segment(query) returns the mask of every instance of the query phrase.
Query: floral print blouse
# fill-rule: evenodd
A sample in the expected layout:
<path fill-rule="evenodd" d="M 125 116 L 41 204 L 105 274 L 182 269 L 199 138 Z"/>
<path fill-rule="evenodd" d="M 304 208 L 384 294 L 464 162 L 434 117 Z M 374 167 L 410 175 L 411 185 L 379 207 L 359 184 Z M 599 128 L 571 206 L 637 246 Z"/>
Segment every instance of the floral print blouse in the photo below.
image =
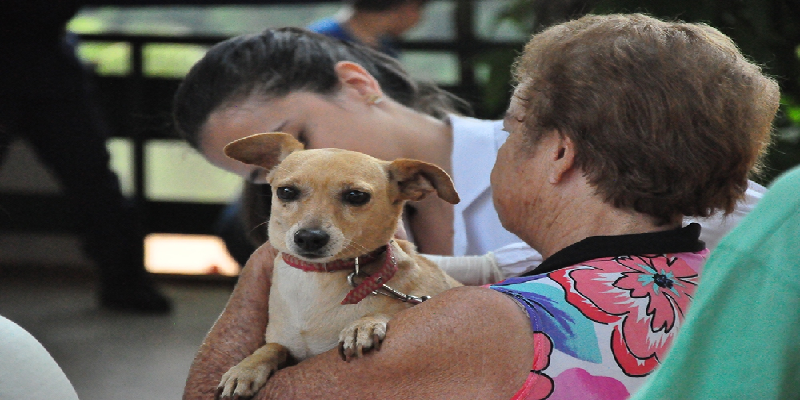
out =
<path fill-rule="evenodd" d="M 643 379 L 653 371 L 664 357 L 683 322 L 697 285 L 702 265 L 709 253 L 699 239 L 700 227 L 695 223 L 682 228 L 656 233 L 588 238 L 554 254 L 527 276 L 511 278 L 489 287 L 515 299 L 527 312 L 531 322 L 535 353 L 529 379 L 511 400 L 565 399 L 590 399 L 605 400 L 626 399 L 643 383 Z"/>

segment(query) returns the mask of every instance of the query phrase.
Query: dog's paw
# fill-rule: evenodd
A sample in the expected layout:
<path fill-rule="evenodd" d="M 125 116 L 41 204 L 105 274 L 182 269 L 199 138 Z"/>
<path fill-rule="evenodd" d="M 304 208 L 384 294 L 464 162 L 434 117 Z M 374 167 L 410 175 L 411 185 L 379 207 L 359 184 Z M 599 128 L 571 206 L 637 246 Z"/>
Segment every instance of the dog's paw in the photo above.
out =
<path fill-rule="evenodd" d="M 223 375 L 218 386 L 218 399 L 236 399 L 252 397 L 260 388 L 264 386 L 272 371 L 270 367 L 264 364 L 254 365 L 247 365 L 243 362 L 231 368 Z"/>
<path fill-rule="evenodd" d="M 288 355 L 288 349 L 277 343 L 267 343 L 224 374 L 218 386 L 218 393 L 217 397 L 221 399 L 233 399 L 237 400 L 253 396 L 265 385 L 270 375 L 277 370 L 279 366 L 285 363 Z"/>
<path fill-rule="evenodd" d="M 380 315 L 364 317 L 354 322 L 341 331 L 339 338 L 339 353 L 342 359 L 349 362 L 353 358 L 362 357 L 365 351 L 372 349 L 379 350 L 382 342 L 386 334 L 387 324 L 389 320 L 389 316 Z"/>

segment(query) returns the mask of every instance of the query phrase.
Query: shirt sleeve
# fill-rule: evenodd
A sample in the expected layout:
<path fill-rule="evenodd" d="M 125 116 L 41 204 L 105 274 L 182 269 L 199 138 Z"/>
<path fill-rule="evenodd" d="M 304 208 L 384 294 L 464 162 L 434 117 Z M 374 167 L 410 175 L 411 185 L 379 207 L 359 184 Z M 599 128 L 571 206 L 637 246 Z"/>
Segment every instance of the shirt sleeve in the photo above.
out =
<path fill-rule="evenodd" d="M 497 282 L 503 279 L 503 275 L 498 266 L 494 254 L 490 252 L 481 256 L 453 256 L 423 255 L 427 258 L 434 262 L 444 271 L 453 278 L 464 285 L 473 286 L 485 285 Z"/>
<path fill-rule="evenodd" d="M 515 277 L 534 269 L 543 261 L 541 254 L 523 242 L 507 245 L 481 256 L 460 256 L 452 257 L 446 256 L 426 255 L 424 256 L 434 262 L 454 279 L 466 285 L 484 285 L 498 282 L 510 277 Z"/>
<path fill-rule="evenodd" d="M 524 242 L 517 242 L 505 246 L 495 250 L 494 255 L 497 261 L 498 267 L 503 272 L 503 279 L 519 276 L 536 268 L 542 263 L 543 259 L 542 255 L 537 251 Z"/>

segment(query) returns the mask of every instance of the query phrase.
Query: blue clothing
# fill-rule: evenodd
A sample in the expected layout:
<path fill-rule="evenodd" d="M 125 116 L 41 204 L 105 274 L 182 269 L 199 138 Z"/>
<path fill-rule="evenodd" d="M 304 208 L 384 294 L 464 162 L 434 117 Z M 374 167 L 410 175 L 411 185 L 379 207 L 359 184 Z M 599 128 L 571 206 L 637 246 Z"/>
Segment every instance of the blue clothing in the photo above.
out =
<path fill-rule="evenodd" d="M 347 30 L 340 22 L 333 18 L 329 17 L 311 23 L 307 28 L 308 30 L 345 41 L 350 42 L 361 43 L 358 39 Z M 388 36 L 381 39 L 379 48 L 376 49 L 396 59 L 399 55 L 399 51 L 394 40 Z"/>
<path fill-rule="evenodd" d="M 314 32 L 346 41 L 356 41 L 358 40 L 344 28 L 341 23 L 332 18 L 325 18 L 314 22 L 309 25 L 308 29 Z"/>

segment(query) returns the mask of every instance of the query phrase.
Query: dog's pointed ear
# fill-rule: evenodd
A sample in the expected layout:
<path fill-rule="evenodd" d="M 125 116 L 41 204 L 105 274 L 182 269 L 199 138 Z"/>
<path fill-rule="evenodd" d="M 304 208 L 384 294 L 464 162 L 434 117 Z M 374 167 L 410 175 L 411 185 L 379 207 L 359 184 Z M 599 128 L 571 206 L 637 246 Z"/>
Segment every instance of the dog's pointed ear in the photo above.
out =
<path fill-rule="evenodd" d="M 245 137 L 232 142 L 225 146 L 224 152 L 228 157 L 247 164 L 257 165 L 262 167 L 269 171 L 291 153 L 303 149 L 304 145 L 297 140 L 291 135 L 285 133 L 275 132 L 270 133 L 261 133 Z"/>
<path fill-rule="evenodd" d="M 417 160 L 407 159 L 398 159 L 388 164 L 387 168 L 389 175 L 391 181 L 398 185 L 401 199 L 415 201 L 423 199 L 430 193 L 435 192 L 442 199 L 452 204 L 456 204 L 460 201 L 459 197 L 454 187 L 453 181 L 447 173 L 436 165 Z"/>

